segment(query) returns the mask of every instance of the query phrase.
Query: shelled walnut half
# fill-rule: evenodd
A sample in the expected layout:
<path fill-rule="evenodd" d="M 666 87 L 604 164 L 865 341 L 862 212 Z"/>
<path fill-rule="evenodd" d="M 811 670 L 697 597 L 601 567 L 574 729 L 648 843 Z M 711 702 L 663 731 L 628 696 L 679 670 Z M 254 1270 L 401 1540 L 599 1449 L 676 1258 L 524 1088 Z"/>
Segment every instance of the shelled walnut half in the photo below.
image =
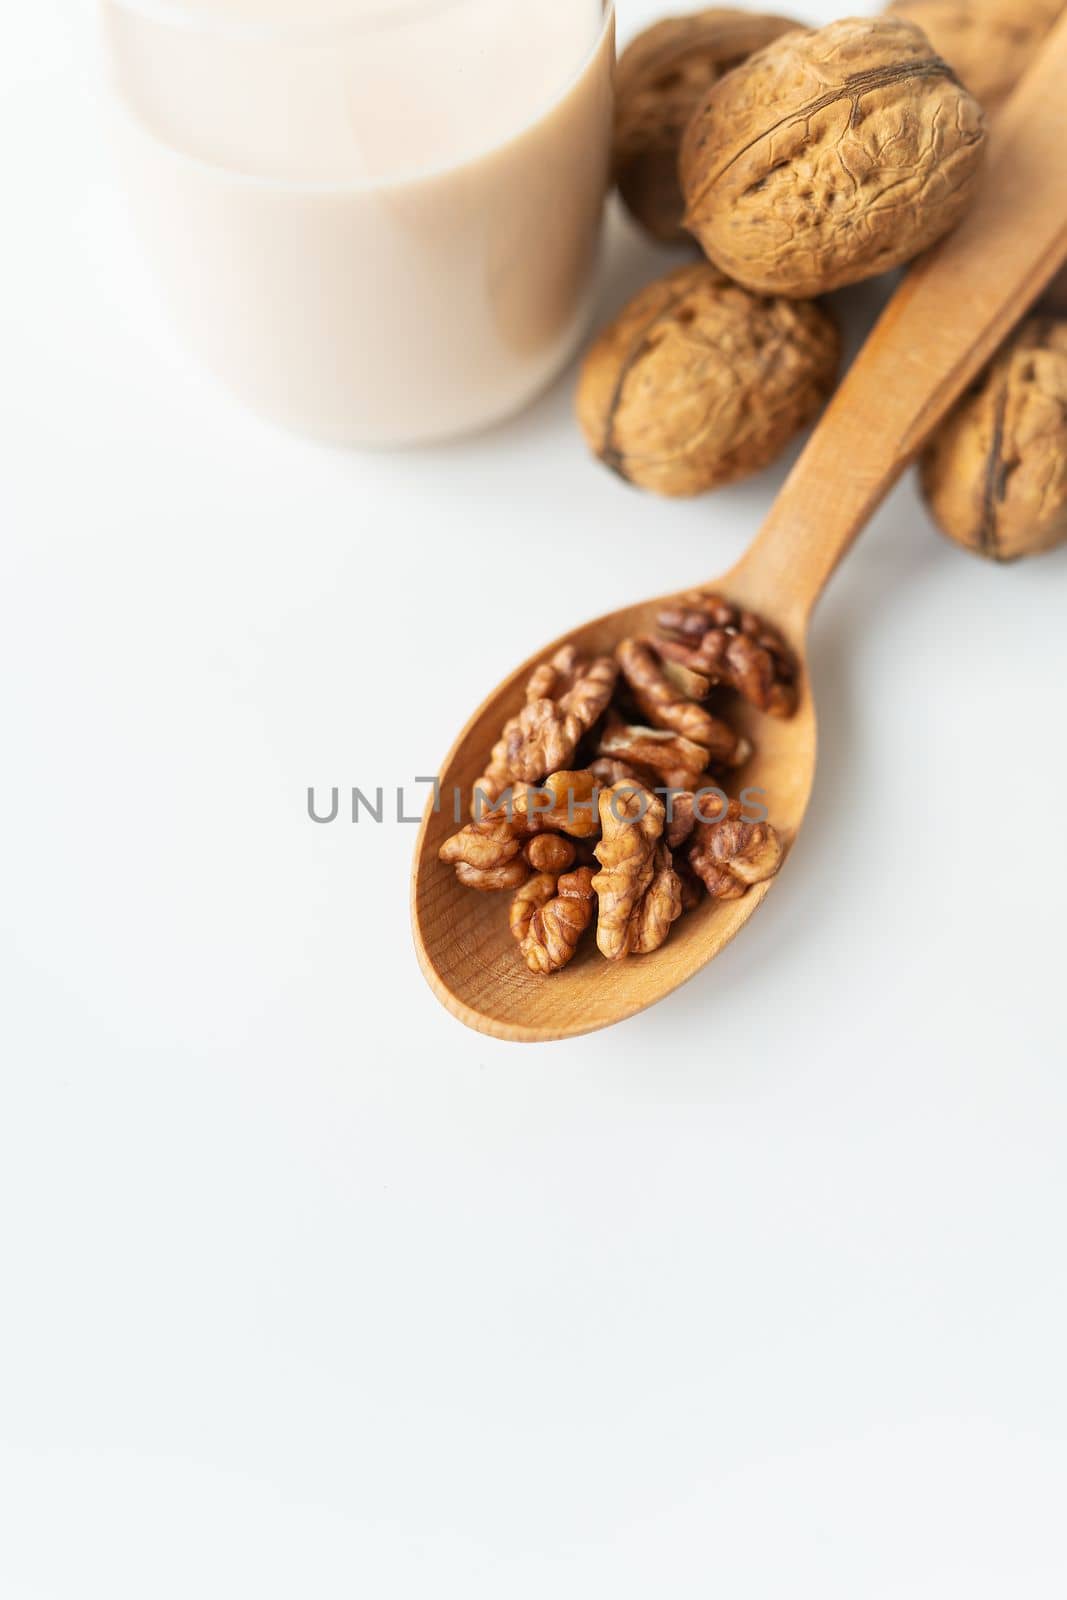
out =
<path fill-rule="evenodd" d="M 573 959 L 582 936 L 592 923 L 595 905 L 592 869 L 583 867 L 574 872 L 560 877 L 555 885 L 555 893 L 542 905 L 534 909 L 521 942 L 522 954 L 530 971 L 539 975 L 548 975 L 562 970 Z"/>
<path fill-rule="evenodd" d="M 685 207 L 678 175 L 679 148 L 689 120 L 711 86 L 753 53 L 783 33 L 802 26 L 783 18 L 727 8 L 715 8 L 661 20 L 638 35 L 620 55 L 616 76 L 616 116 L 614 142 L 614 171 L 621 197 L 635 220 L 655 239 L 668 244 L 684 238 L 683 217 Z"/>
<path fill-rule="evenodd" d="M 676 605 L 663 609 L 656 620 L 662 636 L 656 645 L 661 655 L 704 677 L 713 685 L 724 685 L 738 692 L 758 709 L 777 717 L 791 717 L 797 705 L 797 668 L 795 658 L 780 632 L 765 620 L 714 593 L 692 592 Z"/>
<path fill-rule="evenodd" d="M 574 848 L 562 834 L 578 840 L 594 838 L 599 832 L 595 779 L 587 769 L 575 772 L 554 773 L 538 786 L 523 786 L 517 795 L 506 794 L 498 807 L 477 817 L 444 842 L 439 851 L 439 860 L 455 867 L 458 879 L 469 887 L 489 892 L 515 888 L 523 884 L 531 871 L 562 870 L 575 860 Z"/>
<path fill-rule="evenodd" d="M 609 655 L 589 660 L 568 644 L 532 673 L 525 691 L 526 704 L 520 713 L 508 721 L 492 753 L 489 766 L 474 788 L 474 809 L 477 816 L 480 802 L 493 804 L 512 783 L 538 784 L 547 774 L 567 767 L 584 735 L 595 725 L 609 703 L 617 675 L 617 665 Z"/>
<path fill-rule="evenodd" d="M 917 26 L 897 16 L 839 21 L 811 34 L 785 34 L 721 81 L 708 94 L 689 125 L 682 147 L 680 170 L 687 205 L 686 224 L 710 259 L 738 282 L 760 292 L 809 298 L 882 273 L 911 259 L 954 226 L 971 202 L 982 165 L 986 133 L 983 109 Z"/>
<path fill-rule="evenodd" d="M 740 480 L 772 463 L 792 438 L 818 415 L 834 386 L 840 358 L 840 337 L 830 313 L 813 303 L 752 295 L 705 262 L 681 268 L 645 288 L 595 340 L 583 361 L 576 401 L 579 423 L 590 450 L 628 483 L 669 496 L 691 496 Z"/>
<path fill-rule="evenodd" d="M 670 730 L 623 723 L 621 719 L 610 721 L 602 734 L 598 749 L 599 756 L 621 762 L 625 767 L 651 776 L 653 786 L 677 790 L 693 790 L 709 766 L 709 749 Z"/>
<path fill-rule="evenodd" d="M 615 961 L 633 954 L 646 954 L 662 946 L 682 910 L 681 884 L 673 870 L 672 854 L 662 842 L 666 810 L 661 800 L 640 786 L 624 783 L 602 793 L 600 803 L 602 838 L 596 852 L 601 869 L 591 881 L 598 900 L 597 944 L 602 954 Z"/>
<path fill-rule="evenodd" d="M 693 696 L 672 680 L 660 655 L 658 641 L 626 639 L 617 647 L 616 656 L 623 678 L 640 710 L 653 725 L 673 732 L 705 748 L 711 763 L 733 767 L 742 765 L 751 753 L 751 746 L 720 718 L 714 715 Z M 706 684 L 705 694 L 711 685 L 696 674 L 689 674 L 695 685 Z"/>
<path fill-rule="evenodd" d="M 740 899 L 754 886 L 775 876 L 780 869 L 783 855 L 781 842 L 770 823 L 746 820 L 742 806 L 735 800 L 730 802 L 726 810 L 711 821 L 697 821 L 688 850 L 688 862 L 712 898 L 722 900 Z"/>
<path fill-rule="evenodd" d="M 947 536 L 974 553 L 1003 562 L 1049 550 L 1067 540 L 1067 319 L 1033 318 L 1025 323 L 933 437 L 923 457 L 920 472 L 923 494 L 937 523 Z"/>

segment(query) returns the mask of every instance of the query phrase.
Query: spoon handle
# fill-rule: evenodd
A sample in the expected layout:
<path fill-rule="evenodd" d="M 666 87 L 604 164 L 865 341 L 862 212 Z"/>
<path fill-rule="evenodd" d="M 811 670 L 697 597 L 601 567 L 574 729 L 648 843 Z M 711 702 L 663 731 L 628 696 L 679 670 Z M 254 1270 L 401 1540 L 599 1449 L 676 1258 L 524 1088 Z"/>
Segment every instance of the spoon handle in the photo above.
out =
<path fill-rule="evenodd" d="M 940 421 L 1054 275 L 1067 251 L 1067 12 L 995 123 L 986 174 L 976 203 L 956 230 L 910 271 L 845 378 L 732 580 L 737 599 L 768 607 L 800 633 L 829 578 L 873 513 Z"/>

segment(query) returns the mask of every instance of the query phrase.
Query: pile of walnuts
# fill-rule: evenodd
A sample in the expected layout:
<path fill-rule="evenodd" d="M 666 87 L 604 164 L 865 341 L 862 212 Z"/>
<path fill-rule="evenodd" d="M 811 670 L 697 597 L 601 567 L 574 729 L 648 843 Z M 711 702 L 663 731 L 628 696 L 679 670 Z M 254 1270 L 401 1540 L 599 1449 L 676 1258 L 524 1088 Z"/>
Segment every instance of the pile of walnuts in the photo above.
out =
<path fill-rule="evenodd" d="M 780 16 L 719 7 L 664 20 L 640 34 L 623 53 L 618 66 L 614 169 L 620 196 L 639 226 L 661 244 L 695 239 L 706 259 L 670 273 L 642 290 L 592 344 L 583 363 L 576 402 L 580 427 L 592 452 L 628 483 L 669 496 L 693 496 L 740 480 L 772 463 L 794 436 L 817 417 L 836 384 L 841 345 L 833 316 L 820 297 L 905 264 L 951 230 L 967 210 L 981 180 L 989 113 L 1008 95 L 1065 8 L 1065 0 L 892 0 L 882 17 L 843 20 L 814 31 Z M 936 521 L 955 540 L 999 560 L 1045 548 L 1063 538 L 1061 489 L 1048 457 L 1067 448 L 1067 424 L 1058 406 L 1063 339 L 1046 327 L 1039 362 L 1030 332 L 998 363 L 935 443 L 924 467 L 922 483 Z M 998 402 L 1004 402 L 1014 427 L 1007 454 L 981 450 Z"/>
<path fill-rule="evenodd" d="M 654 636 L 624 639 L 611 656 L 583 657 L 572 645 L 560 650 L 529 677 L 523 707 L 504 728 L 472 797 L 472 820 L 440 848 L 462 885 L 485 892 L 511 891 L 510 926 L 528 970 L 537 975 L 555 974 L 570 963 L 584 934 L 595 922 L 597 947 L 608 960 L 647 954 L 663 946 L 675 921 L 706 898 L 735 900 L 777 873 L 784 849 L 754 790 L 731 800 L 722 786 L 753 753 L 747 742 L 719 712 L 727 708 L 730 692 L 772 716 L 789 717 L 798 704 L 796 660 L 775 628 L 716 595 L 696 592 L 663 609 Z M 713 694 L 726 695 L 727 705 L 711 708 Z"/>

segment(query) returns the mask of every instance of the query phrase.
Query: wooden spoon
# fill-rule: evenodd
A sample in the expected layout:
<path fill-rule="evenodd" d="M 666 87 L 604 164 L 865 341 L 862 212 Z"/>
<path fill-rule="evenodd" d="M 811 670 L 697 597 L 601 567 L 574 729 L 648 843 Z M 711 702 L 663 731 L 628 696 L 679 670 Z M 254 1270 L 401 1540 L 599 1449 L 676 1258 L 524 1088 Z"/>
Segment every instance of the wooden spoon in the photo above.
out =
<path fill-rule="evenodd" d="M 708 586 L 779 625 L 803 666 L 801 702 L 796 717 L 783 722 L 738 705 L 738 721 L 758 752 L 743 772 L 742 783 L 765 790 L 771 820 L 789 849 L 795 841 L 811 795 L 816 759 L 816 717 L 804 664 L 809 615 L 833 571 L 928 436 L 1057 271 L 1067 250 L 1067 17 L 996 122 L 987 174 L 977 204 L 954 233 L 910 272 L 835 396 L 750 550 L 729 573 Z M 626 1019 L 671 993 L 720 953 L 759 907 L 772 884 L 762 885 L 737 902 L 708 902 L 676 924 L 666 945 L 653 955 L 607 962 L 587 936 L 570 968 L 548 979 L 529 974 L 508 931 L 508 896 L 470 892 L 437 857 L 439 846 L 457 828 L 451 797 L 458 788 L 466 802 L 506 719 L 520 708 L 531 668 L 568 640 L 587 653 L 611 652 L 621 638 L 653 629 L 656 611 L 676 596 L 664 596 L 600 617 L 547 646 L 494 690 L 462 731 L 441 772 L 441 811 L 429 807 L 418 838 L 413 877 L 413 925 L 418 958 L 432 989 L 448 1010 L 472 1028 L 506 1040 L 540 1041 L 580 1035 Z"/>

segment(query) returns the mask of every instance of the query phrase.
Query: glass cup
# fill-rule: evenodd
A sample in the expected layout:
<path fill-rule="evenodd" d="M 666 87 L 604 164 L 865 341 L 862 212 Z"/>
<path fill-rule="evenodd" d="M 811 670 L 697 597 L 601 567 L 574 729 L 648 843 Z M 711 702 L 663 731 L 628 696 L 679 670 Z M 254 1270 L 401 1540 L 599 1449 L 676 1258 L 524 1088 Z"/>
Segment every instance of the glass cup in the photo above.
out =
<path fill-rule="evenodd" d="M 115 91 L 118 146 L 134 216 L 177 324 L 200 359 L 257 411 L 302 433 L 355 444 L 410 444 L 487 426 L 526 405 L 568 361 L 587 327 L 610 159 L 615 23 L 608 0 L 367 0 L 100 0 L 103 39 Z"/>

